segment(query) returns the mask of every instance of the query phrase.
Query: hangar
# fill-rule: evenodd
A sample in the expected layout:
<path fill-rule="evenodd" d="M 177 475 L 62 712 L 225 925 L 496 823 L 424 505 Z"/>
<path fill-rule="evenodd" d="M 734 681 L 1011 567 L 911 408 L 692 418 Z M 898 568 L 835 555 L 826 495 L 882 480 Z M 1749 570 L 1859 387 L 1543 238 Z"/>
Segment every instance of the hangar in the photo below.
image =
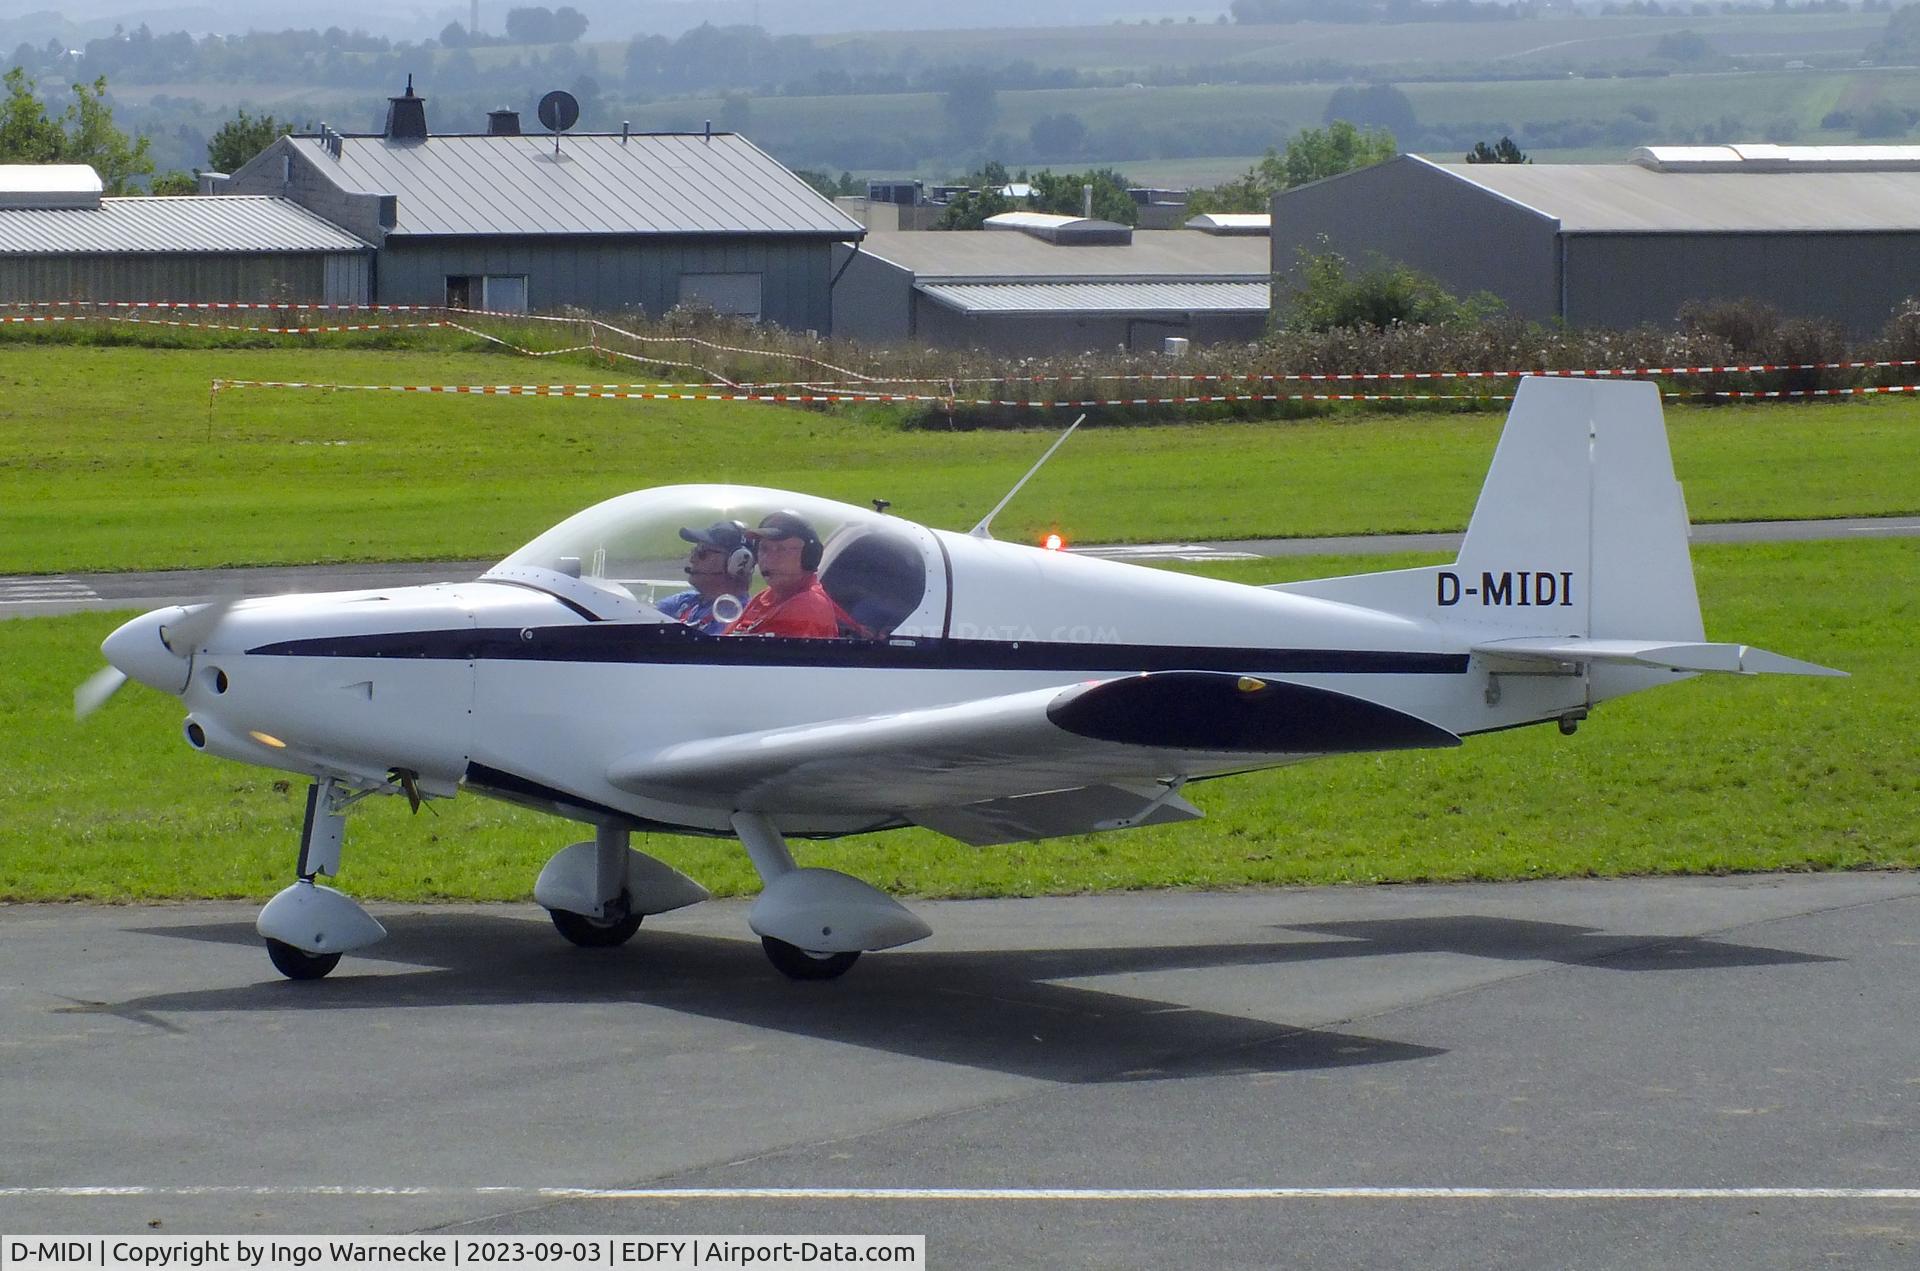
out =
<path fill-rule="evenodd" d="M 141 301 L 363 302 L 368 299 L 372 245 L 287 200 L 273 197 L 104 197 L 100 176 L 88 165 L 0 165 L 0 302 L 36 302 L 52 300 Z"/>
<path fill-rule="evenodd" d="M 1187 339 L 1196 344 L 1256 340 L 1265 329 L 1270 307 L 1269 250 L 1264 236 L 1180 230 L 1136 230 L 1106 222 L 1016 212 L 980 231 L 874 232 L 861 245 L 838 249 L 843 275 L 834 290 L 835 334 L 873 344 L 921 344 L 1014 353 L 1065 353 L 1100 350 L 1160 351 L 1167 336 Z"/>
<path fill-rule="evenodd" d="M 1437 163 L 1411 155 L 1279 193 L 1272 199 L 1272 249 L 1275 274 L 1293 273 L 1300 251 L 1336 250 L 1356 261 L 1374 252 L 1432 275 L 1459 295 L 1485 289 L 1502 298 L 1515 316 L 1597 328 L 1671 324 L 1685 302 L 1753 298 L 1791 315 L 1833 319 L 1857 334 L 1879 331 L 1899 302 L 1920 290 L 1911 262 L 1920 248 L 1920 146 L 1742 146 L 1644 147 L 1623 164 L 1514 165 Z"/>
<path fill-rule="evenodd" d="M 289 198 L 379 247 L 373 289 L 379 303 L 448 304 L 513 312 L 576 307 L 602 311 L 638 309 L 655 316 L 686 302 L 795 329 L 830 330 L 833 246 L 861 239 L 866 231 L 803 181 L 743 138 L 731 133 L 522 135 L 516 111 L 493 111 L 483 133 L 429 134 L 425 106 L 409 84 L 406 93 L 393 99 L 381 134 L 346 134 L 323 125 L 317 133 L 282 137 L 228 178 L 225 192 Z"/>

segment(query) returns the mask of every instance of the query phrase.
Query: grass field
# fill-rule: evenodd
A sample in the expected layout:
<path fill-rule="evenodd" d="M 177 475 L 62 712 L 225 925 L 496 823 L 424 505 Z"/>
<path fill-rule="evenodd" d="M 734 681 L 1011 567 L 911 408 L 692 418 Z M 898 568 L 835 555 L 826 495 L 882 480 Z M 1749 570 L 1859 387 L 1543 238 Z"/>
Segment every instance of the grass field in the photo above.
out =
<path fill-rule="evenodd" d="M 1699 681 L 1607 706 L 1571 740 L 1538 728 L 1474 739 L 1463 751 L 1355 757 L 1205 784 L 1196 791 L 1206 824 L 992 849 L 967 849 L 918 831 L 803 847 L 801 856 L 919 895 L 981 895 L 1158 886 L 1920 865 L 1920 702 L 1908 667 L 1920 587 L 1920 541 L 1896 540 L 1696 550 L 1710 637 L 1738 639 L 1851 670 L 1851 681 Z M 970 525 L 1046 444 L 1044 433 L 904 431 L 881 415 L 845 417 L 758 406 L 260 392 L 223 397 L 208 429 L 205 382 L 213 376 L 375 382 L 524 382 L 528 364 L 496 356 L 407 352 L 183 350 L 0 345 L 0 570 L 487 555 L 512 547 L 564 513 L 609 493 L 670 480 L 750 479 L 857 499 L 884 492 L 904 514 L 946 526 Z M 97 644 L 117 615 L 0 622 L 0 820 L 0 899 L 261 896 L 287 880 L 301 807 L 300 783 L 197 755 L 179 739 L 179 703 L 135 686 L 83 728 L 70 720 L 72 687 L 98 666 Z M 998 523 L 1006 537 L 1057 522 L 1078 538 L 1170 538 L 1459 527 L 1470 509 L 1500 424 L 1496 416 L 1346 416 L 1306 421 L 1103 429 L 1075 439 Z M 1670 432 L 1695 519 L 1920 511 L 1914 441 L 1920 403 L 1884 399 L 1841 406 L 1671 410 Z M 398 800 L 376 800 L 354 822 L 343 882 L 356 893 L 400 898 L 525 896 L 541 860 L 578 830 L 501 805 L 465 797 L 410 818 Z M 752 874 L 732 842 L 657 838 L 644 845 L 725 893 L 752 888 Z M 1205 572 L 1255 582 L 1411 564 L 1369 557 L 1214 565 Z"/>
<path fill-rule="evenodd" d="M 1734 638 L 1849 669 L 1851 680 L 1753 679 L 1690 682 L 1604 706 L 1572 739 L 1541 727 L 1471 739 L 1461 750 L 1347 757 L 1188 788 L 1210 819 L 1197 824 L 976 850 L 915 830 L 795 847 L 802 863 L 838 867 L 905 894 L 969 896 L 1154 887 L 1920 866 L 1920 697 L 1911 690 L 1910 649 L 1920 598 L 1920 541 L 1875 541 L 1695 550 L 1710 638 Z M 0 850 L 0 899 L 267 896 L 290 879 L 304 796 L 301 782 L 193 753 L 179 737 L 179 703 L 136 685 L 83 727 L 70 720 L 70 688 L 97 665 L 97 642 L 119 619 L 112 615 L 0 622 L 1 801 L 9 834 Z M 410 817 L 403 800 L 375 799 L 351 823 L 342 884 L 354 894 L 395 898 L 525 898 L 542 860 L 581 828 L 466 796 Z M 753 890 L 753 873 L 732 841 L 652 837 L 635 842 L 725 894 Z M 1255 562 L 1207 570 L 1256 582 L 1407 564 L 1373 557 Z"/>
<path fill-rule="evenodd" d="M 52 572 L 347 560 L 439 559 L 503 555 L 570 512 L 627 489 L 683 481 L 759 482 L 859 502 L 886 496 L 901 514 L 942 527 L 971 526 L 1047 446 L 1046 433 L 903 431 L 884 413 L 829 414 L 750 405 L 247 390 L 222 393 L 209 418 L 208 384 L 214 377 L 362 383 L 508 383 L 605 377 L 606 372 L 492 355 L 326 350 L 168 350 L 0 344 L 0 572 Z M 1076 436 L 995 524 L 1004 537 L 1036 536 L 1056 526 L 1077 542 L 1460 529 L 1470 512 L 1501 424 L 1498 415 L 1343 415 L 1302 421 L 1095 429 Z M 1920 403 L 1887 397 L 1844 405 L 1674 408 L 1668 413 L 1676 460 L 1696 521 L 1920 512 L 1920 478 L 1913 469 Z"/>

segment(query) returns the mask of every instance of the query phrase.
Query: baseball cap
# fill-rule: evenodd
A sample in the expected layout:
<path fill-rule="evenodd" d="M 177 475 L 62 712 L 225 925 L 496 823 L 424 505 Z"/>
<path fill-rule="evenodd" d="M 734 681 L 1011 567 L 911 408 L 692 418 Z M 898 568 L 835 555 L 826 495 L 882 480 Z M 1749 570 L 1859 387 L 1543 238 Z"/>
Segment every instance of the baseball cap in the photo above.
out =
<path fill-rule="evenodd" d="M 777 539 L 796 538 L 813 542 L 819 541 L 817 533 L 809 523 L 795 512 L 784 510 L 769 514 L 762 519 L 757 528 L 748 532 L 752 537 Z"/>
<path fill-rule="evenodd" d="M 739 521 L 721 520 L 703 529 L 683 527 L 679 530 L 680 537 L 689 542 L 730 553 L 746 544 L 747 530 Z"/>

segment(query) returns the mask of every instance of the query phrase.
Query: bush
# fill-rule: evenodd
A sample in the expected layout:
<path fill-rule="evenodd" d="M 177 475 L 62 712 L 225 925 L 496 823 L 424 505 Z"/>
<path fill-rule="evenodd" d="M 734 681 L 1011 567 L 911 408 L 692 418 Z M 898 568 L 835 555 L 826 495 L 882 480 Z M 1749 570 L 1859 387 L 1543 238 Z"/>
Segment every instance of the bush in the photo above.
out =
<path fill-rule="evenodd" d="M 1484 292 L 1463 301 L 1444 289 L 1436 280 L 1405 265 L 1375 256 L 1368 268 L 1350 277 L 1350 264 L 1342 254 L 1330 251 L 1314 254 L 1301 249 L 1299 269 L 1302 282 L 1292 289 L 1289 315 L 1285 324 L 1291 330 L 1326 331 L 1339 328 L 1366 327 L 1381 329 L 1400 325 L 1455 326 L 1483 321 L 1504 308 L 1496 297 Z"/>

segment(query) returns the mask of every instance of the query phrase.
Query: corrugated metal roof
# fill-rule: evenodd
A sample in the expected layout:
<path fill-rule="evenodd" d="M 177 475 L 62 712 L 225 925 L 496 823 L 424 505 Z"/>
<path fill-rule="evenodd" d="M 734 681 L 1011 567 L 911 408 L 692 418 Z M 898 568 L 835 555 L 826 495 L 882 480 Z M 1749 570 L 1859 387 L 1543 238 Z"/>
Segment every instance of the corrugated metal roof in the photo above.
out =
<path fill-rule="evenodd" d="M 1264 238 L 1208 235 L 1185 230 L 1136 230 L 1128 245 L 1056 245 L 1022 234 L 951 231 L 871 232 L 859 250 L 914 272 L 919 282 L 1066 281 L 1102 279 L 1148 281 L 1224 281 L 1265 282 L 1271 271 L 1270 246 Z"/>
<path fill-rule="evenodd" d="M 564 135 L 557 156 L 550 136 L 435 135 L 423 141 L 391 142 L 382 137 L 344 137 L 337 158 L 319 138 L 298 138 L 292 144 L 322 173 L 346 191 L 397 195 L 397 220 L 391 232 L 400 235 L 643 234 L 810 234 L 850 240 L 863 234 L 862 227 L 776 161 L 736 134 L 697 134 Z"/>
<path fill-rule="evenodd" d="M 98 209 L 0 209 L 0 254 L 239 253 L 366 251 L 370 245 L 284 198 L 265 196 L 142 196 L 102 199 Z"/>
<path fill-rule="evenodd" d="M 1634 164 L 1570 165 L 1433 164 L 1450 175 L 1560 221 L 1563 233 L 1796 232 L 1882 232 L 1920 230 L 1920 171 L 1657 172 Z"/>
<path fill-rule="evenodd" d="M 1264 313 L 1271 307 L 1268 283 L 1201 281 L 1168 282 L 1083 281 L 1079 282 L 968 284 L 954 283 L 918 283 L 915 289 L 940 304 L 967 313 L 1034 313 L 1253 312 Z"/>

